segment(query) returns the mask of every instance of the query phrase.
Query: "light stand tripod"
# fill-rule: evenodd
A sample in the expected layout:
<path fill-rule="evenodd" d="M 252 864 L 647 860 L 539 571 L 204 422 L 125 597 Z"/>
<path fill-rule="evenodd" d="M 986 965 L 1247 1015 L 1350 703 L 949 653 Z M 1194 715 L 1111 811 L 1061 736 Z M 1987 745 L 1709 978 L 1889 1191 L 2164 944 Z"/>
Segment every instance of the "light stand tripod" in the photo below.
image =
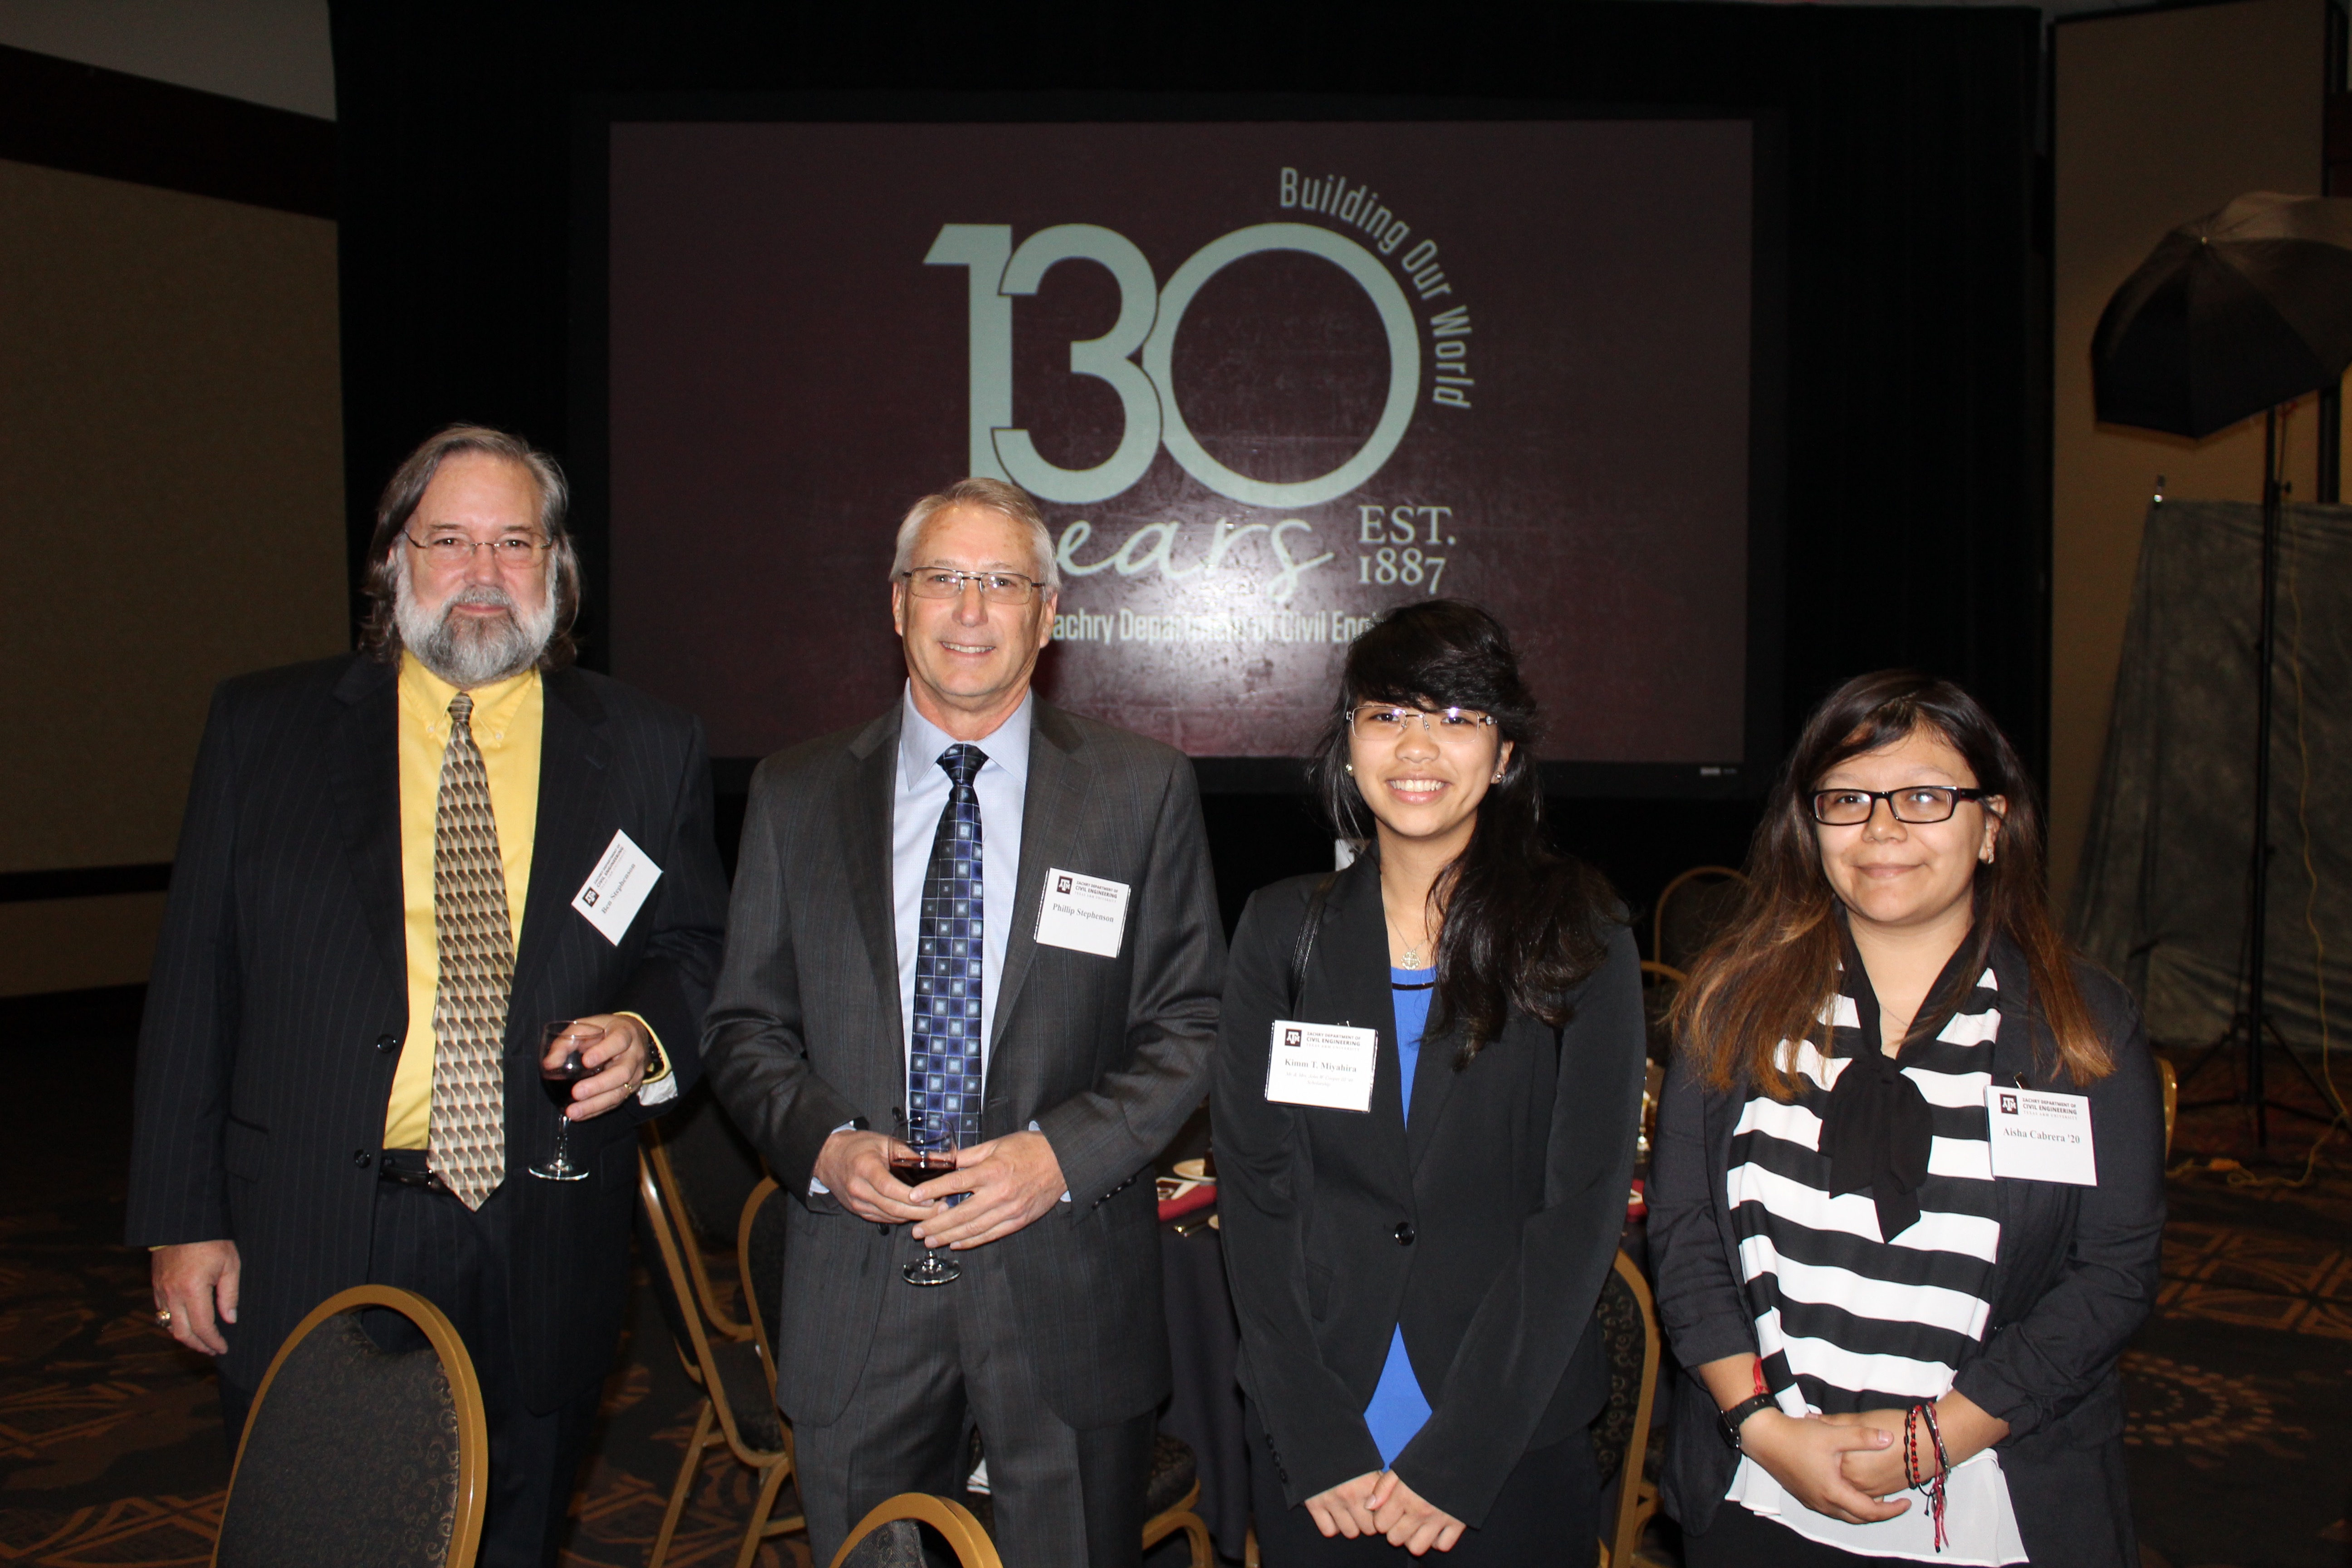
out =
<path fill-rule="evenodd" d="M 2180 1077 L 2183 1089 L 2231 1045 L 2243 1041 L 2243 1068 L 2235 1092 L 2218 1097 L 2179 1102 L 2181 1110 L 2240 1103 L 2251 1109 L 2257 1147 L 2267 1149 L 2267 1117 L 2271 1110 L 2332 1124 L 2334 1118 L 2268 1097 L 2265 1088 L 2265 1047 L 2273 1042 L 2327 1106 L 2336 1103 L 2289 1046 L 2270 1017 L 2266 1001 L 2267 895 L 2271 850 L 2270 817 L 2277 563 L 2283 521 L 2282 433 L 2278 406 L 2265 414 L 2258 637 L 2253 847 L 2250 871 L 2245 1007 Z"/>

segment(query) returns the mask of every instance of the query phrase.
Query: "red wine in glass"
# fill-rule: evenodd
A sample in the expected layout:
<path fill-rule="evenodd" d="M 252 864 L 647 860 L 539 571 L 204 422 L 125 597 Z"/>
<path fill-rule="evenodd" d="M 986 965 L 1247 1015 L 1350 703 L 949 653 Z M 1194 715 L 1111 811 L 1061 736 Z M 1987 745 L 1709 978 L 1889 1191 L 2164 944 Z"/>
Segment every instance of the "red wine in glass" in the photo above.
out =
<path fill-rule="evenodd" d="M 904 1184 L 912 1187 L 933 1176 L 956 1169 L 955 1158 L 951 1151 L 942 1154 L 938 1152 L 919 1152 L 893 1157 L 887 1163 L 889 1173 Z"/>
<path fill-rule="evenodd" d="M 582 1026 L 574 1020 L 558 1020 L 542 1026 L 540 1067 L 541 1087 L 557 1110 L 558 1121 L 552 1157 L 529 1167 L 529 1173 L 541 1179 L 565 1182 L 583 1180 L 589 1170 L 570 1159 L 568 1110 L 579 1081 L 599 1069 L 589 1067 L 583 1059 L 582 1049 L 602 1037 L 601 1029 Z M 559 1041 L 564 1048 L 557 1055 Z"/>
<path fill-rule="evenodd" d="M 955 1168 L 957 1158 L 957 1118 L 943 1112 L 900 1113 L 903 1152 L 894 1151 L 888 1160 L 889 1169 L 898 1179 L 909 1185 Z M 941 1286 L 961 1278 L 961 1270 L 945 1248 L 931 1247 L 919 1261 L 902 1265 L 902 1276 L 910 1285 Z"/>
<path fill-rule="evenodd" d="M 542 1066 L 541 1069 L 541 1087 L 560 1113 L 567 1110 L 573 1099 L 577 1083 L 596 1070 L 586 1066 L 578 1051 L 573 1049 L 568 1053 L 562 1063 L 554 1067 Z"/>

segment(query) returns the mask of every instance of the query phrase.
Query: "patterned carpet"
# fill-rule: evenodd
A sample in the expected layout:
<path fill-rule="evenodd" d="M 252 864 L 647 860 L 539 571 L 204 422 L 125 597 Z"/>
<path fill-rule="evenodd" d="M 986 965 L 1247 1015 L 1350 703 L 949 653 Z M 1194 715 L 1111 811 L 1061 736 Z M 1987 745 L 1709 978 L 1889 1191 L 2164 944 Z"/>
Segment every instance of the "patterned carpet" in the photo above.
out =
<path fill-rule="evenodd" d="M 173 1347 L 151 1326 L 143 1260 L 119 1247 L 130 1069 L 128 1046 L 115 1034 L 31 1044 L 12 1038 L 10 1086 L 26 1114 L 0 1163 L 0 1563 L 97 1568 L 206 1563 L 229 1469 L 207 1363 Z M 2216 1109 L 2183 1118 L 2160 1309 L 2126 1359 L 2134 1490 L 2148 1561 L 2160 1568 L 2339 1568 L 2350 1562 L 2345 1522 L 2352 1479 L 2352 1155 L 2342 1142 L 2305 1187 L 2254 1181 L 2239 1112 Z M 633 1568 L 646 1560 L 696 1414 L 698 1399 L 641 1285 L 623 1363 L 608 1387 L 602 1431 L 566 1555 L 579 1568 Z M 670 1560 L 682 1567 L 732 1561 L 751 1500 L 747 1471 L 714 1458 L 700 1475 Z M 762 1547 L 761 1568 L 806 1565 L 805 1543 L 793 1536 Z M 2299 1155 L 2310 1133 L 2291 1125 L 2273 1151 Z M 2258 1169 L 2272 1177 L 2299 1173 L 2300 1160 Z"/>

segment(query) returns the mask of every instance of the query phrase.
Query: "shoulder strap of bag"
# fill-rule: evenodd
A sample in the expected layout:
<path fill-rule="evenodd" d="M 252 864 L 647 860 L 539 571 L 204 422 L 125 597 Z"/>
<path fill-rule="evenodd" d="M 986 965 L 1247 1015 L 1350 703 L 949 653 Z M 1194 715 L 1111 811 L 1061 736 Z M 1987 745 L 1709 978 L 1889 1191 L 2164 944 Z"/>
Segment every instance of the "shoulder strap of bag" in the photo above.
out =
<path fill-rule="evenodd" d="M 1339 873 L 1336 870 L 1322 876 L 1311 891 L 1295 944 L 1289 971 L 1288 1014 L 1297 1016 L 1310 957 L 1330 890 Z"/>

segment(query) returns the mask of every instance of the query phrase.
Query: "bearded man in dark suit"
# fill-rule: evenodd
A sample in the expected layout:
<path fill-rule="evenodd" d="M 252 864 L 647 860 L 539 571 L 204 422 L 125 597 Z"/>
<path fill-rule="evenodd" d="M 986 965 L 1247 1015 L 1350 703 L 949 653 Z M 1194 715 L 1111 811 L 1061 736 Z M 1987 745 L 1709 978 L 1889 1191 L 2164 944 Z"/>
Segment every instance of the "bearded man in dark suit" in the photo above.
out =
<path fill-rule="evenodd" d="M 502 432 L 458 426 L 428 440 L 394 474 L 379 509 L 368 586 L 374 605 L 359 654 L 238 678 L 218 689 L 197 760 L 142 1033 L 127 1239 L 151 1248 L 156 1321 L 184 1344 L 218 1358 L 225 1413 L 235 1435 L 274 1355 L 299 1318 L 328 1295 L 365 1281 L 417 1290 L 451 1318 L 480 1373 L 490 1423 L 490 1487 L 481 1563 L 549 1564 L 621 1322 L 635 1175 L 635 1127 L 698 1075 L 698 1028 L 719 950 L 725 888 L 711 837 L 707 759 L 698 721 L 614 681 L 570 668 L 580 571 L 564 526 L 566 487 L 551 459 Z M 566 1110 L 572 1173 L 551 1164 L 558 1117 L 541 1088 L 541 1051 L 578 1050 L 587 1068 Z M 394 1313 L 370 1312 L 369 1331 L 389 1344 L 414 1333 Z M 548 1048 L 543 1026 L 572 1023 Z"/>
<path fill-rule="evenodd" d="M 1217 1018 L 1224 947 L 1192 770 L 1180 752 L 1038 701 L 1029 683 L 1052 627 L 1058 584 L 1050 539 L 1032 500 L 1002 480 L 967 479 L 919 503 L 901 524 L 890 599 L 909 678 L 901 701 L 866 725 L 798 746 L 761 763 L 751 786 L 726 959 L 703 1046 L 715 1089 L 791 1195 L 777 1361 L 779 1403 L 791 1419 L 814 1559 L 824 1563 L 870 1506 L 901 1490 L 960 1493 L 967 1409 L 984 1441 L 998 1538 L 1008 1563 L 1103 1567 L 1138 1561 L 1155 1407 L 1170 1387 L 1151 1162 L 1201 1099 Z M 906 1184 L 889 1172 L 904 1116 L 941 1130 L 955 1168 Z"/>

